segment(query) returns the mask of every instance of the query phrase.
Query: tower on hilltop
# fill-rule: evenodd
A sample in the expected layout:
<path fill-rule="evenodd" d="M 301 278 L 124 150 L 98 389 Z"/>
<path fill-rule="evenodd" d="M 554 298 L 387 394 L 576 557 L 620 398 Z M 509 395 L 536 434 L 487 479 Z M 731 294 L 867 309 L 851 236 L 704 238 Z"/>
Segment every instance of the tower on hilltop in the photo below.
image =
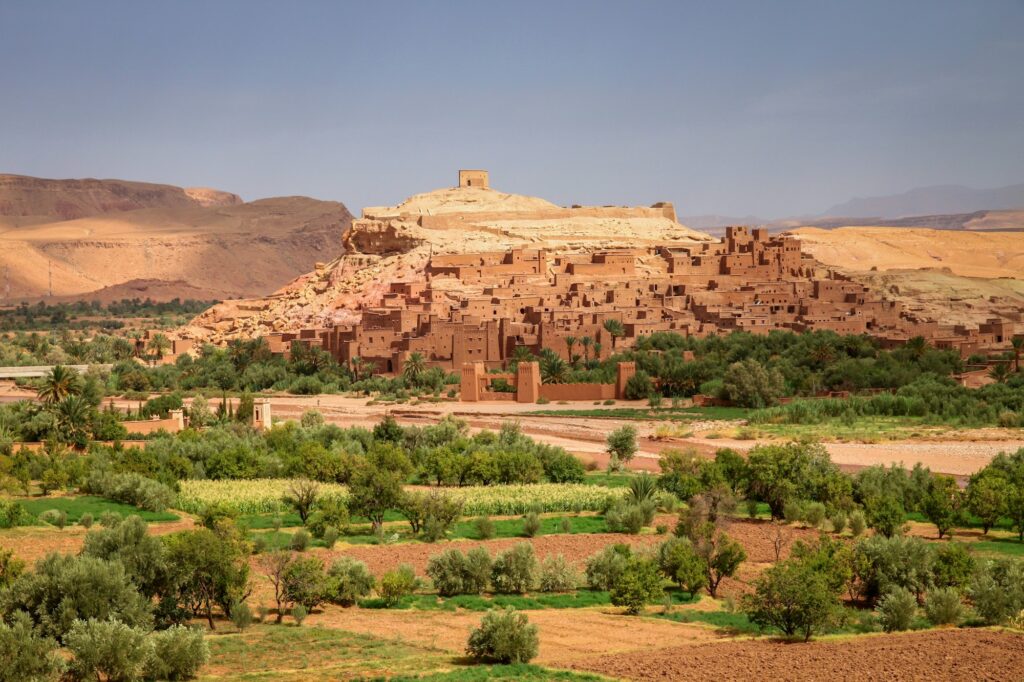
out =
<path fill-rule="evenodd" d="M 489 182 L 488 171 L 484 170 L 459 170 L 458 176 L 459 180 L 458 188 L 471 187 L 489 189 Z"/>

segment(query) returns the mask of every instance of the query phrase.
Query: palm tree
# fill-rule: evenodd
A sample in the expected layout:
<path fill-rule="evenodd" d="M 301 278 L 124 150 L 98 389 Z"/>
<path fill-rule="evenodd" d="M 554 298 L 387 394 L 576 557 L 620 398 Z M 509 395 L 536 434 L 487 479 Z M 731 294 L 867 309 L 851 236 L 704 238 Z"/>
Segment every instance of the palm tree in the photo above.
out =
<path fill-rule="evenodd" d="M 612 350 L 614 351 L 616 344 L 615 339 L 624 335 L 625 333 L 624 327 L 620 321 L 615 319 L 606 319 L 602 327 L 608 332 L 612 339 Z"/>
<path fill-rule="evenodd" d="M 567 381 L 569 373 L 569 368 L 567 363 L 556 354 L 552 353 L 542 357 L 540 364 L 542 383 L 547 384 L 561 384 Z"/>
<path fill-rule="evenodd" d="M 603 347 L 600 342 L 594 342 L 593 347 L 594 357 L 595 361 L 599 361 L 601 356 L 601 352 Z"/>
<path fill-rule="evenodd" d="M 412 352 L 405 361 L 403 368 L 403 377 L 411 383 L 416 384 L 427 368 L 424 356 L 419 352 Z"/>
<path fill-rule="evenodd" d="M 987 375 L 999 383 L 1004 383 L 1008 378 L 1010 374 L 1009 365 L 1001 362 L 992 366 Z"/>
<path fill-rule="evenodd" d="M 77 395 L 69 395 L 54 406 L 53 410 L 56 418 L 56 425 L 59 433 L 57 438 L 62 442 L 72 443 L 84 447 L 88 442 L 90 415 L 92 407 L 84 397 Z"/>
<path fill-rule="evenodd" d="M 170 349 L 172 345 L 169 339 L 163 333 L 156 333 L 150 340 L 148 344 L 148 348 L 153 354 L 157 361 L 161 360 L 166 352 Z"/>
<path fill-rule="evenodd" d="M 583 336 L 579 341 L 579 342 L 583 349 L 583 353 L 584 363 L 589 363 L 589 352 L 594 340 L 589 336 Z"/>
<path fill-rule="evenodd" d="M 350 361 L 351 368 L 354 376 L 355 381 L 360 381 L 360 371 L 362 364 L 362 359 L 358 356 L 353 356 Z"/>
<path fill-rule="evenodd" d="M 907 341 L 905 346 L 915 360 L 918 360 L 922 358 L 927 350 L 928 344 L 924 337 L 920 336 L 916 336 L 911 338 Z"/>
<path fill-rule="evenodd" d="M 37 397 L 45 404 L 51 405 L 59 402 L 70 395 L 77 394 L 79 390 L 79 375 L 75 369 L 62 365 L 55 365 L 45 377 L 37 393 Z"/>
<path fill-rule="evenodd" d="M 1024 352 L 1024 336 L 1016 336 L 1011 339 L 1011 343 L 1013 351 L 1014 361 L 1014 372 L 1021 372 L 1020 362 L 1022 352 Z"/>
<path fill-rule="evenodd" d="M 577 341 L 576 336 L 566 336 L 564 338 L 568 351 L 568 357 L 570 361 L 572 361 L 573 355 L 573 348 Z"/>

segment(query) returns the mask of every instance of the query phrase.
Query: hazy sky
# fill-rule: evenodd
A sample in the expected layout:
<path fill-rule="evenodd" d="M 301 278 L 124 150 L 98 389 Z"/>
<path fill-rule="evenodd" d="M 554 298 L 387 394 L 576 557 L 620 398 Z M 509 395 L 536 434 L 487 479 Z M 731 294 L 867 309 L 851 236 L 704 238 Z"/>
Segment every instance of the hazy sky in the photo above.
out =
<path fill-rule="evenodd" d="M 736 2 L 559 1 L 374 2 L 67 2 L 0 0 L 0 171 L 48 177 L 109 177 L 217 187 L 251 199 L 292 193 L 345 201 L 351 209 L 398 201 L 409 194 L 454 184 L 458 167 L 488 168 L 495 187 L 567 203 L 643 204 L 672 200 L 680 213 L 784 215 L 820 212 L 853 196 L 894 193 L 922 185 L 956 183 L 986 188 L 1024 182 L 1024 4 L 1021 0 Z"/>

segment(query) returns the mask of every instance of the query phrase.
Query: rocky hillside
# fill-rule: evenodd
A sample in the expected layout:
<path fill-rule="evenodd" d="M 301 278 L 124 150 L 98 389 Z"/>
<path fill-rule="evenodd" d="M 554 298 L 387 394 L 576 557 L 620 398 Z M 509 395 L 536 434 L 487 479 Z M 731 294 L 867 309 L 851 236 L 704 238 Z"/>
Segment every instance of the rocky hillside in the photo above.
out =
<path fill-rule="evenodd" d="M 7 303 L 46 297 L 107 299 L 120 293 L 163 300 L 174 298 L 234 298 L 267 294 L 338 253 L 352 217 L 343 204 L 300 197 L 284 197 L 244 203 L 237 195 L 210 189 L 192 189 L 115 180 L 48 180 L 0 175 L 0 301 Z"/>
<path fill-rule="evenodd" d="M 235 338 L 247 338 L 276 331 L 296 331 L 303 328 L 356 322 L 364 308 L 377 306 L 392 282 L 420 281 L 431 254 L 497 251 L 518 247 L 545 248 L 555 254 L 669 243 L 689 244 L 711 238 L 678 223 L 671 203 L 646 207 L 560 207 L 541 199 L 475 187 L 447 188 L 414 196 L 395 206 L 364 208 L 362 219 L 355 220 L 337 257 L 295 280 L 268 297 L 226 302 L 203 313 L 181 332 L 186 336 L 219 342 Z"/>

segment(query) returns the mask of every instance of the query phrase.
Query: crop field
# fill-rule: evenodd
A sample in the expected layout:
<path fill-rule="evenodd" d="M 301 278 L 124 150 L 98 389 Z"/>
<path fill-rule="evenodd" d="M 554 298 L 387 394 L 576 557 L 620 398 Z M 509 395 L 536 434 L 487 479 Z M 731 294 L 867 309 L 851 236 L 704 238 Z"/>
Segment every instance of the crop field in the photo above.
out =
<path fill-rule="evenodd" d="M 523 514 L 530 511 L 545 512 L 598 511 L 606 507 L 609 500 L 621 499 L 626 492 L 624 488 L 609 488 L 595 484 L 542 484 L 474 486 L 450 489 L 451 494 L 463 502 L 463 512 L 466 516 Z M 284 512 L 286 506 L 282 499 L 293 483 L 286 479 L 258 479 L 229 481 L 191 480 L 182 482 L 177 504 L 180 509 L 190 513 L 199 513 L 210 505 L 223 505 L 240 514 L 263 514 Z M 347 487 L 331 484 L 321 484 L 321 495 L 346 500 L 348 496 Z"/>

